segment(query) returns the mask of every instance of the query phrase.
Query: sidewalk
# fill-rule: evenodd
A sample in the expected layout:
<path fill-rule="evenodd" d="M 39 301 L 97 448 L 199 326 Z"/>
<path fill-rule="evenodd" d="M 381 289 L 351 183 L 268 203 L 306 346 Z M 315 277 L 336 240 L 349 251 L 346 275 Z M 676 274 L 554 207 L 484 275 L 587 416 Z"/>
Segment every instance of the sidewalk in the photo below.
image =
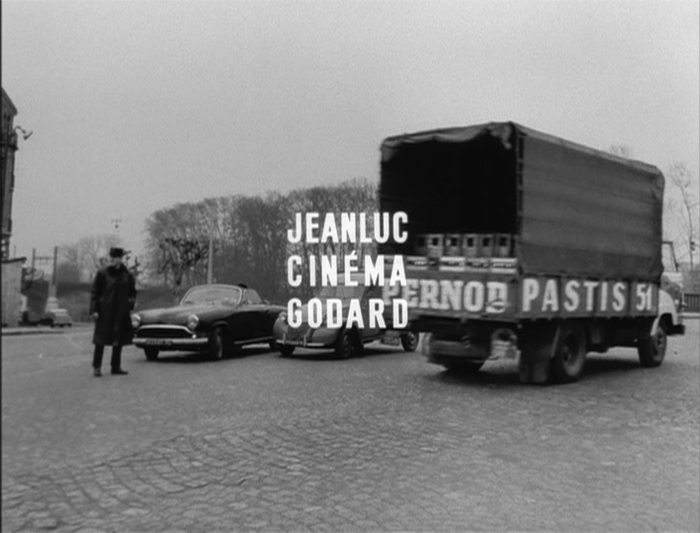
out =
<path fill-rule="evenodd" d="M 92 324 L 86 323 L 76 323 L 69 327 L 34 326 L 2 327 L 1 332 L 1 337 L 10 336 L 27 335 L 64 333 L 71 330 L 87 328 L 92 326 Z"/>

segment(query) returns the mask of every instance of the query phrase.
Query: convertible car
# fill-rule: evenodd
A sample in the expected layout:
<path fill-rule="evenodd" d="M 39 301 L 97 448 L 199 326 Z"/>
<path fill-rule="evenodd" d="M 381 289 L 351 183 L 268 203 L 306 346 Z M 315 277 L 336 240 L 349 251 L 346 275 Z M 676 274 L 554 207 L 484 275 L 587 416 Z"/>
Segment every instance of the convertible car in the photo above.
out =
<path fill-rule="evenodd" d="M 192 287 L 184 296 L 179 305 L 174 307 L 148 310 L 132 314 L 132 325 L 135 329 L 133 341 L 134 345 L 143 349 L 147 360 L 156 360 L 160 351 L 199 351 L 207 353 L 212 359 L 221 359 L 228 352 L 248 344 L 267 342 L 274 349 L 272 331 L 273 325 L 284 307 L 264 303 L 256 291 L 243 285 L 212 284 Z"/>
<path fill-rule="evenodd" d="M 363 353 L 363 345 L 377 340 L 384 344 L 395 345 L 401 344 L 405 351 L 415 351 L 419 343 L 419 333 L 409 328 L 398 330 L 390 330 L 370 327 L 368 302 L 372 298 L 381 298 L 381 288 L 377 286 L 364 286 L 362 273 L 353 275 L 358 286 L 327 286 L 322 288 L 316 297 L 323 302 L 333 299 L 339 299 L 342 303 L 342 316 L 347 317 L 351 299 L 359 301 L 364 327 L 329 327 L 326 319 L 319 328 L 310 328 L 308 321 L 309 308 L 307 303 L 301 309 L 302 323 L 300 327 L 291 327 L 286 310 L 281 313 L 274 325 L 273 331 L 278 351 L 285 357 L 291 356 L 297 347 L 332 350 L 337 358 L 342 359 Z"/>

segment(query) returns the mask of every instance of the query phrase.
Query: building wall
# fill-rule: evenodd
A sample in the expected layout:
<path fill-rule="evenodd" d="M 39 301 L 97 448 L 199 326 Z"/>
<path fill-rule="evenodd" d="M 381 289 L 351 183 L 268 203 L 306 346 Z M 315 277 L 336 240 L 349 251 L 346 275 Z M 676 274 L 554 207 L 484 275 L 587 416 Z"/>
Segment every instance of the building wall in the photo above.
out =
<path fill-rule="evenodd" d="M 2 250 L 2 260 L 9 259 L 9 248 L 12 231 L 12 203 L 14 188 L 14 177 L 15 155 L 17 148 L 17 136 L 14 130 L 14 118 L 18 111 L 3 88 L 2 90 L 2 124 L 0 154 L 1 158 L 0 167 L 1 180 L 0 189 L 2 196 L 1 212 Z"/>
<path fill-rule="evenodd" d="M 2 262 L 2 326 L 16 327 L 19 324 L 21 316 L 21 294 L 22 268 L 26 258 L 19 258 L 14 260 Z"/>

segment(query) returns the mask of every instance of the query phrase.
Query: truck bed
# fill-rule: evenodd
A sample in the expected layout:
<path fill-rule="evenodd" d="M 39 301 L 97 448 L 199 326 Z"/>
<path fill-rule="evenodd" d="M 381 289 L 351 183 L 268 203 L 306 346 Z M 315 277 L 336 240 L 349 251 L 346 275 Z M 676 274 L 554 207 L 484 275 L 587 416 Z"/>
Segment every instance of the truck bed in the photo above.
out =
<path fill-rule="evenodd" d="M 509 122 L 504 122 L 457 128 L 443 129 L 389 137 L 381 146 L 380 211 L 406 211 L 409 219 L 409 240 L 402 244 L 386 244 L 379 252 L 410 257 L 431 256 L 432 262 L 426 271 L 439 270 L 438 257 L 466 257 L 465 249 L 447 251 L 450 240 L 464 242 L 470 236 L 481 240 L 485 235 L 494 243 L 500 236 L 510 242 L 500 253 L 490 247 L 486 259 L 496 256 L 512 259 L 513 272 L 517 277 L 558 278 L 635 283 L 658 282 L 662 271 L 661 249 L 664 178 L 655 166 L 624 159 Z M 470 254 L 471 261 L 480 256 L 478 251 Z"/>

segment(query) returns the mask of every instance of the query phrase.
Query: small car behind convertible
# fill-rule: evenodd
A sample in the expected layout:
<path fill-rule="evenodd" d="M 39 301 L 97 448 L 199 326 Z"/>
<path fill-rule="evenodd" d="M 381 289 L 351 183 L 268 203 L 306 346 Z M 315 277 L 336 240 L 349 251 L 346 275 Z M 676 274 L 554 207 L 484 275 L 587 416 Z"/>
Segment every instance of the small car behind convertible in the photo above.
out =
<path fill-rule="evenodd" d="M 377 286 L 363 286 L 361 275 L 354 275 L 357 286 L 330 286 L 322 287 L 316 298 L 324 302 L 330 299 L 338 299 L 342 301 L 342 316 L 347 317 L 351 299 L 359 301 L 364 327 L 328 327 L 327 316 L 319 328 L 311 328 L 308 322 L 309 304 L 304 304 L 301 310 L 302 322 L 300 326 L 295 328 L 290 325 L 286 310 L 279 315 L 273 330 L 277 348 L 283 356 L 287 357 L 292 355 L 296 347 L 332 350 L 339 360 L 363 353 L 364 344 L 379 340 L 382 344 L 397 345 L 401 344 L 405 351 L 414 352 L 419 344 L 419 333 L 410 328 L 393 330 L 370 327 L 368 303 L 371 298 L 381 298 L 381 288 Z"/>
<path fill-rule="evenodd" d="M 143 349 L 147 360 L 155 361 L 161 351 L 200 351 L 206 353 L 213 359 L 222 359 L 226 353 L 245 345 L 257 343 L 268 343 L 274 348 L 272 332 L 273 324 L 284 307 L 264 303 L 256 291 L 243 285 L 212 284 L 192 287 L 175 307 L 147 310 L 132 314 L 132 325 L 135 329 L 133 341 L 134 345 Z"/>

